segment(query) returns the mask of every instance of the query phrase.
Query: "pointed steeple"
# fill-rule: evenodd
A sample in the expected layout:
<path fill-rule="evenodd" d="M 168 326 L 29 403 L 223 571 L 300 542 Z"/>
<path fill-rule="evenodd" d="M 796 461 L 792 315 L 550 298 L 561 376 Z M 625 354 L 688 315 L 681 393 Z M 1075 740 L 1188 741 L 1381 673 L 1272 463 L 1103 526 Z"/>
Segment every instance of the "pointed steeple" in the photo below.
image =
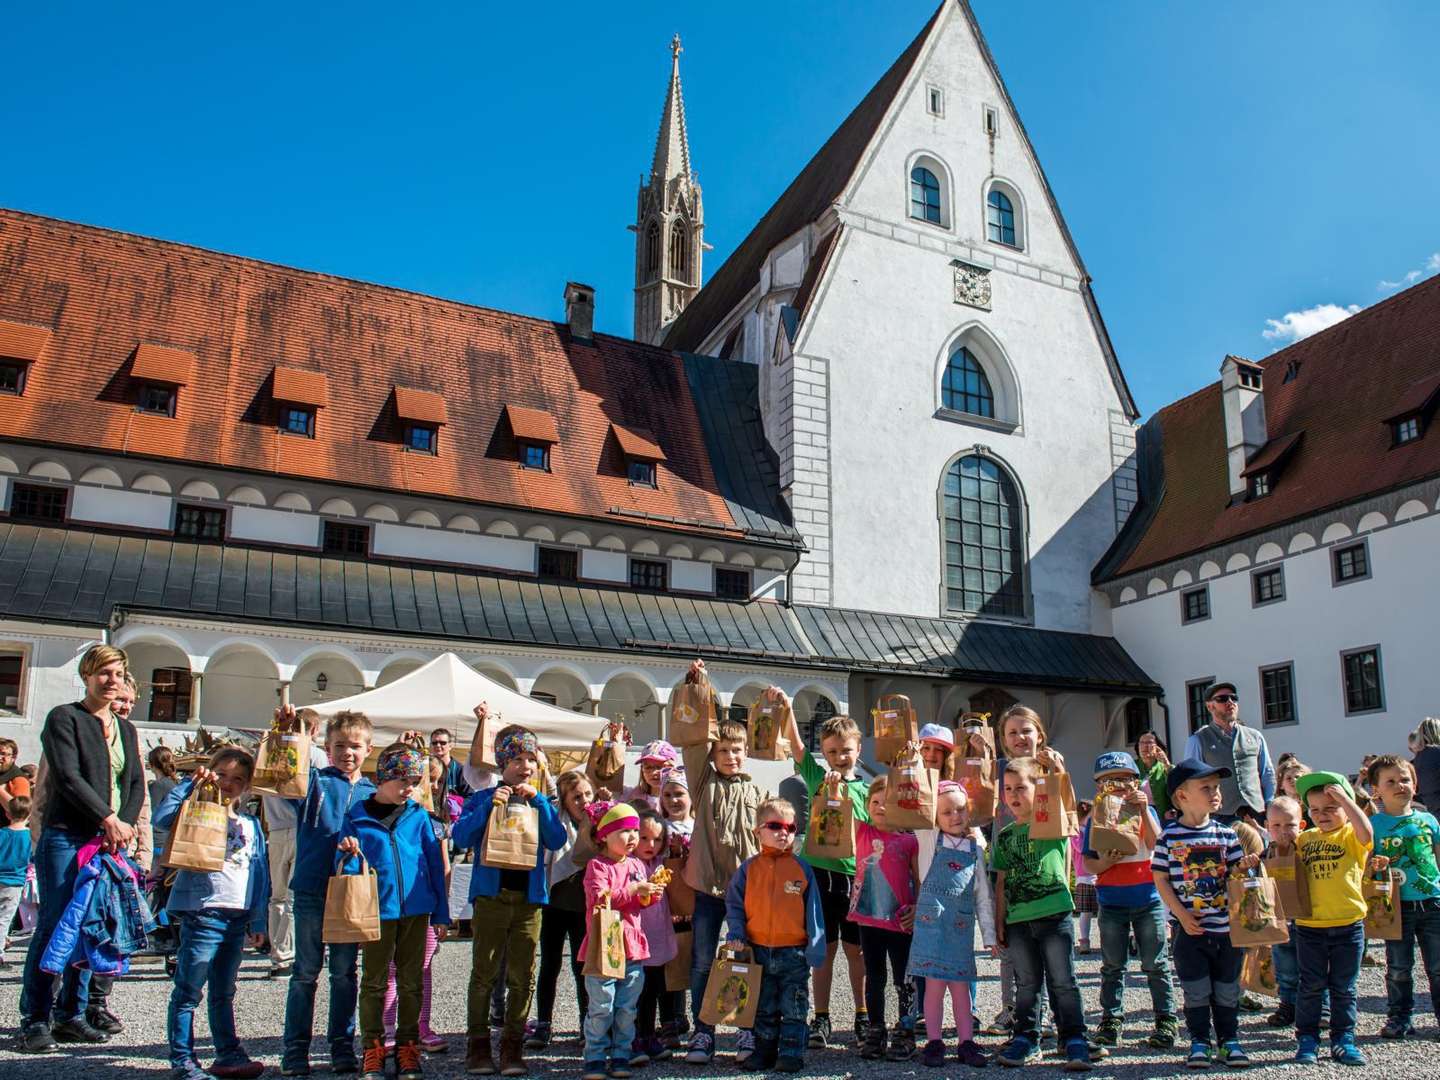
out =
<path fill-rule="evenodd" d="M 634 335 L 637 340 L 656 342 L 699 290 L 702 278 L 701 267 L 704 222 L 700 187 L 691 168 L 687 129 L 679 69 L 681 38 L 677 33 L 671 41 L 672 67 L 649 174 L 642 175 L 639 186 L 636 222 L 631 227 L 636 233 Z"/>

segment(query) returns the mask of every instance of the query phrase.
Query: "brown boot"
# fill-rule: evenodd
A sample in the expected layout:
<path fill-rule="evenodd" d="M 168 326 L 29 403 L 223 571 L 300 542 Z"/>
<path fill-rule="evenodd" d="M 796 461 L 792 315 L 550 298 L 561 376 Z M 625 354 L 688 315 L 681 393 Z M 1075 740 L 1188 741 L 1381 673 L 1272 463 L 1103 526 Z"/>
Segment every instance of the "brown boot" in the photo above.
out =
<path fill-rule="evenodd" d="M 468 1036 L 467 1043 L 466 1073 L 472 1075 L 494 1075 L 497 1070 L 493 1059 L 490 1034 L 486 1032 L 485 1034 Z"/>
<path fill-rule="evenodd" d="M 523 1035 L 503 1034 L 501 1040 L 499 1058 L 500 1075 L 506 1077 L 515 1077 L 527 1075 L 528 1069 L 523 1057 Z"/>

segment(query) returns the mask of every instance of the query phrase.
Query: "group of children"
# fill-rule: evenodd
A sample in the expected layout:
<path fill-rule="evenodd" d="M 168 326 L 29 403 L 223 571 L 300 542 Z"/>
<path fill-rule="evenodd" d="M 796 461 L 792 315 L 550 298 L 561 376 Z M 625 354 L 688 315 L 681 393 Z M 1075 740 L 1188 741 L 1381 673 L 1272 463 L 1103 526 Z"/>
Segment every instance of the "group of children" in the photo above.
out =
<path fill-rule="evenodd" d="M 983 737 L 927 725 L 921 733 L 926 764 L 948 777 L 951 757 L 991 757 L 999 799 L 981 821 L 963 784 L 945 778 L 935 792 L 935 828 L 911 832 L 886 826 L 886 777 L 867 783 L 857 776 L 862 733 L 848 716 L 828 719 L 817 733 L 825 767 L 812 758 L 792 717 L 787 735 L 808 796 L 850 801 L 857 858 L 809 858 L 791 802 L 766 796 L 746 773 L 747 728 L 721 720 L 710 743 L 681 752 L 658 740 L 641 751 L 639 784 L 615 800 L 580 769 L 550 779 L 536 735 L 513 725 L 495 735 L 493 781 L 470 796 L 453 825 L 418 804 L 419 785 L 436 782 L 423 753 L 404 740 L 380 751 L 372 781 L 363 774 L 374 732 L 364 715 L 340 712 L 325 729 L 326 768 L 312 770 L 305 799 L 294 801 L 298 829 L 292 881 L 296 952 L 285 1008 L 283 1075 L 309 1075 L 316 981 L 329 963 L 327 1038 L 331 1071 L 384 1080 L 392 1053 L 397 1080 L 421 1080 L 423 1052 L 444 1050 L 444 1041 L 421 1028 L 433 954 L 450 927 L 448 847 L 471 850 L 472 962 L 468 991 L 466 1073 L 525 1075 L 524 1050 L 548 1044 L 566 943 L 582 1011 L 584 1080 L 617 1078 L 676 1051 L 693 1020 L 685 1061 L 707 1065 L 715 1053 L 715 1030 L 700 1017 L 717 951 L 744 949 L 763 972 L 753 1027 L 736 1038 L 737 1063 L 754 1070 L 799 1071 L 808 1051 L 834 1038 L 829 1010 L 834 961 L 843 948 L 850 969 L 861 1057 L 908 1060 L 923 1026 L 922 1064 L 946 1064 L 944 1001 L 949 996 L 959 1064 L 1023 1066 L 1038 1059 L 1048 1005 L 1065 1069 L 1083 1072 L 1125 1038 L 1122 985 L 1133 944 L 1152 997 L 1151 1048 L 1173 1048 L 1179 1036 L 1174 980 L 1179 980 L 1191 1067 L 1248 1066 L 1238 1027 L 1242 950 L 1231 943 L 1226 893 L 1230 877 L 1258 873 L 1263 854 L 1297 852 L 1311 904 L 1274 953 L 1283 1022 L 1295 1022 L 1298 1062 L 1316 1062 L 1325 1007 L 1333 1061 L 1364 1064 L 1355 1040 L 1356 980 L 1364 948 L 1365 875 L 1400 869 L 1403 938 L 1387 943 L 1389 1016 L 1382 1035 L 1399 1039 L 1414 1033 L 1411 968 L 1417 939 L 1431 980 L 1440 979 L 1440 878 L 1435 817 L 1413 809 L 1414 769 L 1393 755 L 1370 760 L 1363 779 L 1380 806 L 1367 816 L 1343 775 L 1303 772 L 1266 810 L 1267 837 L 1216 818 L 1225 771 L 1189 759 L 1145 779 L 1130 753 L 1109 751 L 1095 761 L 1094 779 L 1142 818 L 1135 853 L 1096 848 L 1085 824 L 1075 867 L 1070 839 L 1031 836 L 1038 793 L 1064 765 L 1034 711 L 1016 705 L 999 720 L 1000 758 Z M 269 886 L 264 829 L 243 807 L 255 762 L 245 750 L 226 746 L 156 807 L 154 826 L 168 828 L 197 783 L 216 783 L 230 808 L 226 860 L 219 872 L 179 871 L 167 907 L 179 935 L 178 963 L 166 1025 L 175 1080 L 204 1080 L 195 1050 L 194 1014 L 207 987 L 214 1077 L 258 1077 L 264 1066 L 247 1056 L 234 1031 L 233 1000 L 242 951 L 265 933 Z M 325 943 L 326 888 L 336 873 L 375 872 L 381 936 L 362 945 Z M 1073 962 L 1076 871 L 1093 877 L 1102 957 L 1099 1026 L 1088 1031 Z M 522 805 L 533 810 L 539 845 L 533 869 L 493 868 L 480 857 L 494 815 Z M 1002 959 L 1006 1042 L 991 1056 L 976 1044 L 976 942 Z M 599 907 L 618 912 L 624 974 L 598 974 L 602 942 L 589 940 Z M 690 1017 L 670 981 L 682 940 L 690 941 Z M 497 1059 L 491 1040 L 491 1003 L 501 982 L 506 991 Z M 1167 815 L 1156 813 L 1153 785 L 1162 774 Z M 526 1027 L 539 954 L 536 1020 Z M 887 985 L 899 1006 L 887 1025 Z"/>

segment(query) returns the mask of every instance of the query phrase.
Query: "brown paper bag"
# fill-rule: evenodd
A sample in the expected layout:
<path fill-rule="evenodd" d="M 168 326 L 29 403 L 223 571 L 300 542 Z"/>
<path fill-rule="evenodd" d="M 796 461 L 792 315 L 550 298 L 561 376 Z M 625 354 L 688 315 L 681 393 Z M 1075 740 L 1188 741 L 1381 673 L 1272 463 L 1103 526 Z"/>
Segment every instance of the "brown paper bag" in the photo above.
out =
<path fill-rule="evenodd" d="M 1231 944 L 1240 947 L 1280 944 L 1289 942 L 1289 931 L 1284 913 L 1278 902 L 1275 880 L 1268 877 L 1232 877 L 1227 881 L 1227 894 Z"/>
<path fill-rule="evenodd" d="M 482 844 L 480 861 L 483 865 L 494 868 L 530 871 L 536 868 L 539 856 L 538 813 L 536 809 L 513 797 L 509 803 L 493 805 Z"/>
<path fill-rule="evenodd" d="M 969 747 L 969 741 L 972 735 L 978 735 L 988 748 L 988 757 L 996 758 L 995 745 L 995 733 L 990 721 L 991 713 L 965 712 L 961 717 L 956 733 L 957 754 L 968 756 L 972 751 Z"/>
<path fill-rule="evenodd" d="M 1107 783 L 1097 793 L 1092 812 L 1089 849 L 1096 852 L 1118 851 L 1126 855 L 1136 854 L 1140 848 L 1143 818 L 1136 808 L 1124 800 L 1138 786 L 1138 782 Z"/>
<path fill-rule="evenodd" d="M 893 830 L 935 828 L 936 796 L 939 782 L 938 773 L 925 767 L 917 743 L 909 743 L 896 760 L 896 764 L 890 768 L 885 793 L 885 811 L 886 827 Z"/>
<path fill-rule="evenodd" d="M 852 799 L 839 783 L 821 783 L 810 803 L 809 825 L 805 838 L 803 852 L 806 857 L 840 860 L 855 858 L 854 813 Z"/>
<path fill-rule="evenodd" d="M 785 734 L 789 729 L 791 708 L 778 688 L 771 687 L 765 691 L 749 710 L 747 757 L 763 761 L 786 761 L 792 756 L 789 741 Z"/>
<path fill-rule="evenodd" d="M 494 739 L 503 726 L 500 713 L 491 711 L 487 703 L 483 702 L 473 708 L 477 723 L 471 742 L 468 759 L 469 764 L 492 771 L 499 771 L 494 759 Z"/>
<path fill-rule="evenodd" d="M 627 729 L 623 722 L 618 719 L 606 724 L 589 749 L 585 771 L 593 786 L 607 788 L 617 797 L 624 788 L 624 771 L 628 744 Z"/>
<path fill-rule="evenodd" d="M 1400 888 L 1404 880 L 1403 871 L 1389 870 L 1376 874 L 1366 873 L 1362 886 L 1362 893 L 1366 901 L 1367 911 L 1364 922 L 1366 939 L 1387 941 L 1402 940 L 1402 924 Z"/>
<path fill-rule="evenodd" d="M 717 712 L 713 688 L 702 672 L 701 681 L 684 683 L 671 693 L 668 741 L 678 748 L 707 745 L 717 738 Z"/>
<path fill-rule="evenodd" d="M 970 824 L 983 825 L 993 820 L 997 798 L 997 787 L 995 774 L 996 762 L 991 758 L 951 758 L 956 764 L 956 780 L 966 792 Z"/>
<path fill-rule="evenodd" d="M 1031 839 L 1064 839 L 1078 834 L 1079 830 L 1073 787 L 1068 773 L 1060 772 L 1039 773 L 1035 778 L 1034 810 L 1029 832 Z"/>
<path fill-rule="evenodd" d="M 1278 984 L 1273 961 L 1271 946 L 1257 946 L 1245 950 L 1240 981 L 1242 990 L 1278 999 Z"/>
<path fill-rule="evenodd" d="M 682 930 L 677 928 L 675 934 L 677 949 L 676 955 L 664 965 L 666 988 L 669 992 L 689 991 L 693 948 L 693 932 L 689 929 Z"/>
<path fill-rule="evenodd" d="M 297 717 L 289 718 L 278 716 L 270 730 L 263 735 L 257 748 L 251 786 L 253 791 L 285 798 L 302 799 L 307 795 L 310 770 L 310 750 L 312 741 L 306 724 Z"/>
<path fill-rule="evenodd" d="M 666 896 L 672 917 L 688 918 L 693 916 L 695 908 L 695 890 L 684 879 L 686 858 L 681 857 L 671 857 L 663 860 L 663 866 L 671 872 L 671 878 L 666 887 Z"/>
<path fill-rule="evenodd" d="M 706 985 L 700 1013 L 700 1021 L 714 1026 L 727 1025 L 748 1031 L 753 1025 L 757 1009 L 763 970 L 754 961 L 750 949 L 741 949 L 729 955 L 723 953 L 715 959 Z"/>
<path fill-rule="evenodd" d="M 379 910 L 378 879 L 375 872 L 362 855 L 356 856 L 360 870 L 352 874 L 344 872 L 349 860 L 342 855 L 337 860 L 337 873 L 329 879 L 322 925 L 322 942 L 329 944 L 365 943 L 378 941 L 381 936 Z"/>
<path fill-rule="evenodd" d="M 601 903 L 593 908 L 590 915 L 586 943 L 586 954 L 583 975 L 604 978 L 625 978 L 626 960 L 621 915 L 611 907 L 609 895 L 605 894 Z"/>
<path fill-rule="evenodd" d="M 1311 911 L 1308 890 L 1308 880 L 1297 850 L 1292 846 L 1288 852 L 1280 853 L 1272 846 L 1262 861 L 1265 871 L 1276 883 L 1277 897 L 1286 919 L 1309 918 Z"/>
<path fill-rule="evenodd" d="M 196 784 L 182 805 L 172 824 L 166 851 L 162 861 L 165 867 L 208 873 L 223 869 L 227 850 L 228 818 L 225 803 L 215 783 Z"/>
<path fill-rule="evenodd" d="M 881 697 L 871 712 L 875 761 L 881 765 L 889 767 L 909 743 L 915 742 L 919 738 L 916 715 L 908 697 L 897 694 L 889 694 Z"/>

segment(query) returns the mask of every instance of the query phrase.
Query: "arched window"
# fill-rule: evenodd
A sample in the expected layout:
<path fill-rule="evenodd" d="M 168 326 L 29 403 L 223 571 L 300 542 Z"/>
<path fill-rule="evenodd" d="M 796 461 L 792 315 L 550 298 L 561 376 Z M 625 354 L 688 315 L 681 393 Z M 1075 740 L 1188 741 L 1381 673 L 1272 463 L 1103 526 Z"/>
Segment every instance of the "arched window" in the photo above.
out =
<path fill-rule="evenodd" d="M 670 265 L 670 276 L 674 279 L 686 282 L 690 280 L 689 257 L 689 243 L 684 221 L 676 221 L 671 228 L 669 257 Z"/>
<path fill-rule="evenodd" d="M 1007 471 L 995 459 L 971 454 L 954 461 L 944 476 L 943 509 L 946 608 L 952 611 L 1022 618 L 1025 614 L 1024 566 L 1021 504 L 1016 486 Z"/>
<path fill-rule="evenodd" d="M 1013 247 L 1017 246 L 1014 209 L 1011 199 L 1002 191 L 992 189 L 987 198 L 987 225 L 988 237 L 990 241 L 1002 243 Z"/>
<path fill-rule="evenodd" d="M 807 747 L 813 751 L 819 751 L 818 734 L 823 724 L 835 716 L 837 712 L 835 705 L 827 698 L 823 696 L 818 696 L 812 709 L 808 728 L 801 733 Z"/>
<path fill-rule="evenodd" d="M 942 221 L 940 184 L 935 174 L 929 169 L 922 166 L 916 166 L 911 171 L 911 203 L 910 216 L 915 219 L 939 225 Z"/>
<path fill-rule="evenodd" d="M 952 352 L 942 381 L 942 403 L 945 408 L 991 418 L 995 417 L 994 398 L 991 386 L 985 373 L 969 349 L 962 344 Z"/>
<path fill-rule="evenodd" d="M 643 271 L 645 280 L 652 280 L 658 275 L 660 259 L 660 231 L 658 223 L 652 220 L 646 230 Z"/>

